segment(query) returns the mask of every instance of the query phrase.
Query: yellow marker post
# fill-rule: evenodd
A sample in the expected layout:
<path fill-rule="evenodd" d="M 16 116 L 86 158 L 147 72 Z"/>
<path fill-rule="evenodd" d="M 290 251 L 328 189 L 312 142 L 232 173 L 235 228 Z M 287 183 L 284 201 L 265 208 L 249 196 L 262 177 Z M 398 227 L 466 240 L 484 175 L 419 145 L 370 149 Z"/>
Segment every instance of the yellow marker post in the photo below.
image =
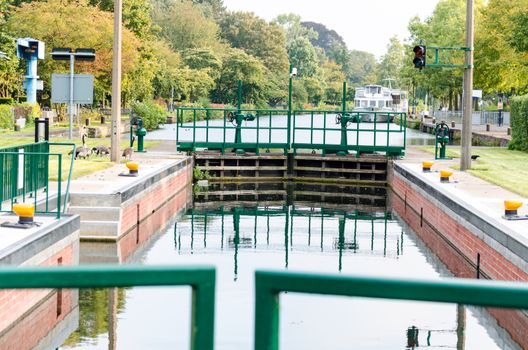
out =
<path fill-rule="evenodd" d="M 440 173 L 440 181 L 443 182 L 449 182 L 449 178 L 453 175 L 453 171 L 449 170 L 441 170 Z"/>
<path fill-rule="evenodd" d="M 12 208 L 13 212 L 18 216 L 19 216 L 19 220 L 18 223 L 21 224 L 32 224 L 33 222 L 34 214 L 35 212 L 35 208 L 33 204 L 25 203 L 15 203 Z"/>
<path fill-rule="evenodd" d="M 505 200 L 504 203 L 505 211 L 505 215 L 506 217 L 517 216 L 518 214 L 517 210 L 523 205 L 523 202 L 512 200 Z"/>
<path fill-rule="evenodd" d="M 433 167 L 434 162 L 430 161 L 426 161 L 422 162 L 422 168 L 423 172 L 430 172 L 431 170 L 432 165 Z"/>

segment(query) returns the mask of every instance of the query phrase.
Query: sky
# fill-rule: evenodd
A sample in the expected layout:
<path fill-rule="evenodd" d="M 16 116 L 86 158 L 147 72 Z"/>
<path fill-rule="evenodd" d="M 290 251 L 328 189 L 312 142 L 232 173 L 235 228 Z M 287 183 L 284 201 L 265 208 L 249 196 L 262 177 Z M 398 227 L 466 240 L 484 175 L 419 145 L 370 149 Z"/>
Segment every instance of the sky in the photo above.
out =
<path fill-rule="evenodd" d="M 295 13 L 301 16 L 303 21 L 310 21 L 322 23 L 328 28 L 334 30 L 343 37 L 349 49 L 361 50 L 373 53 L 378 59 L 384 54 L 390 38 L 396 34 L 401 41 L 409 37 L 407 26 L 412 17 L 418 15 L 422 20 L 431 15 L 439 0 L 300 0 L 223 0 L 228 10 L 237 10 L 253 12 L 268 21 L 274 19 L 277 15 L 287 13 Z"/>

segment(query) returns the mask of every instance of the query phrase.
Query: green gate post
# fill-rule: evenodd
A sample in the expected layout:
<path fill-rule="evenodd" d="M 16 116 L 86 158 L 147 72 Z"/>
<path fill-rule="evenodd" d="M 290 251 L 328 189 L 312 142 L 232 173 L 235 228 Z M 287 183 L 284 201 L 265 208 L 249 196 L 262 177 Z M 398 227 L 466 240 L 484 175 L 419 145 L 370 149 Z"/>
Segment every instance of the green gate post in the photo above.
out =
<path fill-rule="evenodd" d="M 289 86 L 288 89 L 288 115 L 287 128 L 287 140 L 288 148 L 291 148 L 291 129 L 292 107 L 292 101 L 293 79 L 293 64 L 290 64 Z"/>

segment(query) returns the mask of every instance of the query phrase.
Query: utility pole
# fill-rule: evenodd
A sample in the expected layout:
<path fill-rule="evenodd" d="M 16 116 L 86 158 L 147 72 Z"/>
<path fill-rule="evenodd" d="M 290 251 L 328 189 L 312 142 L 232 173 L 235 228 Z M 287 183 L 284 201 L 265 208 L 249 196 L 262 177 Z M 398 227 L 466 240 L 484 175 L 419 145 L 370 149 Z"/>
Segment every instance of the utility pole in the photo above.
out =
<path fill-rule="evenodd" d="M 121 57 L 122 35 L 122 28 L 121 24 L 122 20 L 122 0 L 114 0 L 114 31 L 113 54 L 112 79 L 112 106 L 111 145 L 111 161 L 116 162 L 120 162 L 120 141 L 121 97 Z"/>
<path fill-rule="evenodd" d="M 463 118 L 461 138 L 461 154 L 460 169 L 463 171 L 470 169 L 471 165 L 472 128 L 472 102 L 473 80 L 473 53 L 474 31 L 473 8 L 473 0 L 467 0 L 466 17 L 466 46 L 468 49 L 465 53 L 465 63 L 463 89 Z"/>

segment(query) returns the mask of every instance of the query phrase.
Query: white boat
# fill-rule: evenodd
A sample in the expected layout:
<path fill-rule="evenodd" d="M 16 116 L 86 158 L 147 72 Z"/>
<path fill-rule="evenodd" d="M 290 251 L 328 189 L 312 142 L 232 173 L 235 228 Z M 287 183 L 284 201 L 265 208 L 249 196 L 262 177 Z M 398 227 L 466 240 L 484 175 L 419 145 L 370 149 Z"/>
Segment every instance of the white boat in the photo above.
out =
<path fill-rule="evenodd" d="M 376 114 L 376 122 L 387 122 L 388 118 L 391 122 L 395 115 L 391 115 L 391 112 L 406 112 L 408 108 L 407 96 L 407 92 L 399 89 L 393 89 L 390 87 L 386 87 L 379 85 L 368 85 L 364 87 L 359 87 L 355 89 L 355 103 L 354 112 L 358 112 L 361 113 L 361 122 L 373 122 Z M 371 112 L 378 112 L 375 114 Z M 387 112 L 386 114 L 382 112 Z"/>

